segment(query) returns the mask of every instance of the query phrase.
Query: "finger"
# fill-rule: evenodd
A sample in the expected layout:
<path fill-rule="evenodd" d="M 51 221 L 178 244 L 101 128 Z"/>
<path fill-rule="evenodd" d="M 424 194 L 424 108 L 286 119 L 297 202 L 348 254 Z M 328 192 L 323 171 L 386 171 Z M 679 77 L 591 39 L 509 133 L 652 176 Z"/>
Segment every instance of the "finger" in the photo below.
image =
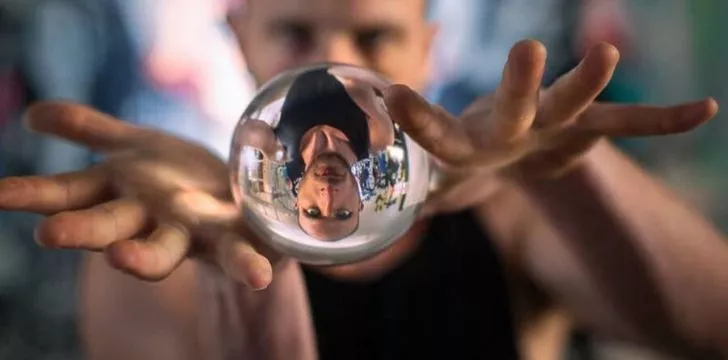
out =
<path fill-rule="evenodd" d="M 495 94 L 495 102 L 492 115 L 492 136 L 507 141 L 526 133 L 532 124 L 537 110 L 539 93 L 546 60 L 546 50 L 540 42 L 529 40 L 518 42 L 510 51 L 508 60 L 505 66 L 501 82 Z"/>
<path fill-rule="evenodd" d="M 44 214 L 50 214 L 62 211 L 70 211 L 95 205 L 105 200 L 109 195 L 110 190 L 109 183 L 103 171 L 97 168 L 53 176 L 36 176 L 7 178 L 0 180 L 0 210 L 26 211 Z"/>
<path fill-rule="evenodd" d="M 597 46 L 590 50 L 580 64 L 558 80 L 554 85 L 544 92 L 538 117 L 535 126 L 542 128 L 555 126 L 573 119 L 586 108 L 589 104 L 593 102 L 610 81 L 619 59 L 619 51 L 613 46 L 605 43 Z"/>
<path fill-rule="evenodd" d="M 451 182 L 446 180 L 441 187 L 429 194 L 418 215 L 419 218 L 427 218 L 438 214 L 454 212 L 469 208 L 486 200 L 496 192 L 500 187 L 500 183 L 492 176 L 492 172 L 483 172 L 482 176 L 475 172 L 471 172 L 467 177 L 459 178 Z"/>
<path fill-rule="evenodd" d="M 580 117 L 576 124 L 576 129 L 590 134 L 617 137 L 644 136 L 675 134 L 685 132 L 693 129 L 714 117 L 718 110 L 718 104 L 713 98 L 692 103 L 669 107 L 664 107 L 633 105 L 596 104 L 589 107 Z"/>
<path fill-rule="evenodd" d="M 546 178 L 557 178 L 562 176 L 576 165 L 582 159 L 584 154 L 598 142 L 600 138 L 592 137 L 583 137 L 570 140 L 567 146 L 535 154 L 519 163 L 518 167 L 521 172 L 530 176 L 534 176 Z"/>
<path fill-rule="evenodd" d="M 272 280 L 273 273 L 272 266 L 269 260 L 257 252 L 252 245 L 235 233 L 230 232 L 226 232 L 217 239 L 216 256 L 216 261 L 227 275 L 233 279 L 241 282 L 245 284 L 253 290 L 262 290 L 269 286 Z"/>
<path fill-rule="evenodd" d="M 385 90 L 385 101 L 393 120 L 398 123 L 404 132 L 431 154 L 449 163 L 457 164 L 465 161 L 473 155 L 474 149 L 466 131 L 456 119 L 442 110 L 432 107 L 419 95 L 405 86 L 399 85 L 394 85 Z"/>
<path fill-rule="evenodd" d="M 53 135 L 98 151 L 109 151 L 123 149 L 131 144 L 140 142 L 143 135 L 150 132 L 97 111 L 85 106 L 59 102 L 47 102 L 35 105 L 29 108 L 24 117 L 24 121 L 30 129 L 41 133 Z"/>
<path fill-rule="evenodd" d="M 60 213 L 50 217 L 40 224 L 35 235 L 38 243 L 51 248 L 70 248 L 94 250 L 101 250 L 116 241 L 131 238 L 143 231 L 147 224 L 147 215 L 143 204 L 133 199 L 119 199 L 84 210 Z"/>
<path fill-rule="evenodd" d="M 191 238 L 189 232 L 182 226 L 170 223 L 161 223 L 146 240 L 123 240 L 112 243 L 105 252 L 107 259 L 112 266 L 145 280 L 156 281 L 166 278 L 183 262 L 191 247 Z"/>
<path fill-rule="evenodd" d="M 202 257 L 212 255 L 211 261 L 217 263 L 224 272 L 230 277 L 245 284 L 252 289 L 257 290 L 264 289 L 270 284 L 272 277 L 272 269 L 270 261 L 262 255 L 251 245 L 251 241 L 258 243 L 254 233 L 242 223 L 239 208 L 233 204 L 222 202 L 207 194 L 196 192 L 184 192 L 176 195 L 172 200 L 173 215 L 194 227 L 202 235 L 203 241 L 196 245 L 196 251 L 203 253 Z"/>

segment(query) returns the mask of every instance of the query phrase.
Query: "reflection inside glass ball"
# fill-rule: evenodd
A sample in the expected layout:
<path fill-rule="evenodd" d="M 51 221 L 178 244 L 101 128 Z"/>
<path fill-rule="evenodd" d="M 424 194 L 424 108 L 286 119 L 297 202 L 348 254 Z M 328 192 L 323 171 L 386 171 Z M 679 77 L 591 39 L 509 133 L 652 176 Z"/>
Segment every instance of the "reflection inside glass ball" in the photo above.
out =
<path fill-rule="evenodd" d="M 263 87 L 241 118 L 234 136 L 231 157 L 232 184 L 236 200 L 246 216 L 247 223 L 271 248 L 305 263 L 327 265 L 355 262 L 371 256 L 387 248 L 410 227 L 427 193 L 429 174 L 427 155 L 420 147 L 405 135 L 393 121 L 385 104 L 383 93 L 389 83 L 373 72 L 348 65 L 328 64 L 290 71 L 279 76 Z"/>

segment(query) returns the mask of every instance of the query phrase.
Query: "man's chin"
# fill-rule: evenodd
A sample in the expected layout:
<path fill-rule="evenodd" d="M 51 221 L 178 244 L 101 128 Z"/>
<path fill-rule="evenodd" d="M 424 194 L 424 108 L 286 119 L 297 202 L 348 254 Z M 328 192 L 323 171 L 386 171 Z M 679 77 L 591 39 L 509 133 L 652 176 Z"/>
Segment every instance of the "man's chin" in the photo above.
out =
<path fill-rule="evenodd" d="M 376 267 L 368 266 L 366 261 L 364 262 L 345 265 L 322 267 L 312 266 L 309 268 L 329 278 L 340 281 L 351 282 L 358 282 L 362 283 L 369 282 L 373 282 L 379 279 L 391 270 L 392 266 L 382 266 Z"/>
<path fill-rule="evenodd" d="M 407 233 L 390 247 L 371 258 L 352 264 L 322 267 L 310 266 L 311 269 L 335 280 L 353 282 L 372 282 L 377 280 L 384 276 L 407 260 L 418 247 L 420 239 L 426 226 L 422 221 L 414 225 Z"/>
<path fill-rule="evenodd" d="M 313 162 L 314 164 L 323 162 L 324 163 L 335 163 L 348 168 L 348 163 L 344 155 L 334 151 L 327 151 L 318 154 L 314 156 Z"/>

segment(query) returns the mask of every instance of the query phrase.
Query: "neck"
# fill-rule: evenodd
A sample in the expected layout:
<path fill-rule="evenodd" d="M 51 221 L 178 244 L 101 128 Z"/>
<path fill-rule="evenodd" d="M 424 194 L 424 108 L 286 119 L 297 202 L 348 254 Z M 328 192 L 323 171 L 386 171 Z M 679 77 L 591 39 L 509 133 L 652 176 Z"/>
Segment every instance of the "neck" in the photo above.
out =
<path fill-rule="evenodd" d="M 398 266 L 409 258 L 409 257 L 418 247 L 429 226 L 429 220 L 421 220 L 413 224 L 410 229 L 391 246 L 372 258 L 353 264 L 322 268 L 317 268 L 316 270 L 326 275 L 336 279 L 355 282 L 367 282 L 374 281 Z"/>
<path fill-rule="evenodd" d="M 306 164 L 311 164 L 314 158 L 318 155 L 325 152 L 335 152 L 341 154 L 350 166 L 357 162 L 357 157 L 347 139 L 339 130 L 331 128 L 327 126 L 314 127 L 305 133 L 301 141 L 301 154 Z"/>

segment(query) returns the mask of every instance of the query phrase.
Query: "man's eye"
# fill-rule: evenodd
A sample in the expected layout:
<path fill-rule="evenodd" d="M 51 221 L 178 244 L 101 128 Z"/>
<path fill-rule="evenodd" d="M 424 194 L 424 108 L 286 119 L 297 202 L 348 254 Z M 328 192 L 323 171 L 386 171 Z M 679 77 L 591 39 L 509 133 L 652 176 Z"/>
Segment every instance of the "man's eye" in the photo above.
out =
<path fill-rule="evenodd" d="M 357 45 L 361 50 L 362 52 L 372 54 L 370 53 L 375 53 L 391 39 L 391 34 L 386 31 L 378 29 L 369 30 L 358 33 L 356 39 Z"/>
<path fill-rule="evenodd" d="M 304 51 L 312 47 L 314 40 L 314 36 L 312 28 L 303 24 L 295 24 L 291 23 L 289 24 L 281 24 L 275 27 L 274 36 L 278 39 L 282 40 L 289 46 L 297 51 Z"/>
<path fill-rule="evenodd" d="M 337 220 L 345 220 L 350 219 L 353 214 L 351 211 L 345 209 L 341 209 L 341 210 L 336 211 L 335 216 Z"/>
<path fill-rule="evenodd" d="M 308 217 L 313 218 L 317 218 L 321 217 L 321 211 L 317 207 L 313 207 L 311 208 L 305 209 L 305 212 Z"/>

